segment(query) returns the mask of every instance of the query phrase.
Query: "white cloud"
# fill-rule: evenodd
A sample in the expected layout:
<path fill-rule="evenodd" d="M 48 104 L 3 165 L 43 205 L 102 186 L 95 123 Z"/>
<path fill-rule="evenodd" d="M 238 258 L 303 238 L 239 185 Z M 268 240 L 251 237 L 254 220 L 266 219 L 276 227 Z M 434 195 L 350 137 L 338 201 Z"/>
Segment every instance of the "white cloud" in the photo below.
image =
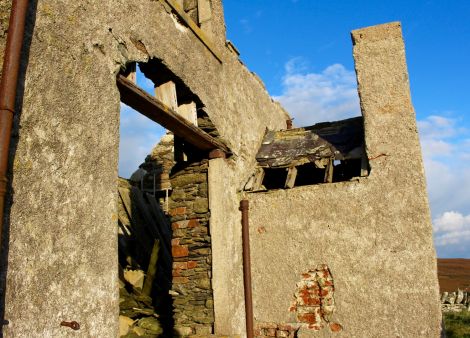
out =
<path fill-rule="evenodd" d="M 121 104 L 120 134 L 119 157 L 119 175 L 128 178 L 138 167 L 144 161 L 146 157 L 151 151 L 156 143 L 158 142 L 166 130 L 162 127 L 124 104 Z"/>
<path fill-rule="evenodd" d="M 319 73 L 307 72 L 305 63 L 299 58 L 295 58 L 286 63 L 285 68 L 286 73 L 283 79 L 283 91 L 281 95 L 273 97 L 280 102 L 290 113 L 294 120 L 295 126 L 305 126 L 314 124 L 318 122 L 339 120 L 360 115 L 359 101 L 358 97 L 355 73 L 346 69 L 342 64 L 334 64 L 328 67 Z"/>
<path fill-rule="evenodd" d="M 468 134 L 467 128 L 462 127 L 461 119 L 435 115 L 431 115 L 422 120 L 418 121 L 418 126 L 421 140 L 431 208 L 433 215 L 439 215 L 433 219 L 434 231 L 434 239 L 439 257 L 470 257 L 470 248 L 468 244 L 470 240 L 470 207 L 468 203 L 470 199 L 470 157 L 467 151 L 469 140 L 462 137 Z"/>
<path fill-rule="evenodd" d="M 453 211 L 449 211 L 444 213 L 433 221 L 435 234 L 435 243 L 439 250 L 441 246 L 447 252 L 455 253 L 452 255 L 457 257 L 456 253 L 465 253 L 468 249 L 468 244 L 470 241 L 470 215 L 464 215 L 458 212 Z"/>
<path fill-rule="evenodd" d="M 458 135 L 466 132 L 466 129 L 458 125 L 459 120 L 452 118 L 436 115 L 431 115 L 422 120 L 418 121 L 418 125 L 420 132 L 420 136 L 426 139 L 432 138 L 445 139 L 452 137 L 458 136 Z"/>
<path fill-rule="evenodd" d="M 470 213 L 470 206 L 468 202 L 470 199 L 470 155 L 466 152 L 468 140 L 461 137 L 467 134 L 467 130 L 461 126 L 460 119 L 441 116 L 431 115 L 422 120 L 418 121 L 418 125 L 423 153 L 431 207 L 433 215 L 440 215 L 450 210 L 456 210 L 462 213 Z"/>

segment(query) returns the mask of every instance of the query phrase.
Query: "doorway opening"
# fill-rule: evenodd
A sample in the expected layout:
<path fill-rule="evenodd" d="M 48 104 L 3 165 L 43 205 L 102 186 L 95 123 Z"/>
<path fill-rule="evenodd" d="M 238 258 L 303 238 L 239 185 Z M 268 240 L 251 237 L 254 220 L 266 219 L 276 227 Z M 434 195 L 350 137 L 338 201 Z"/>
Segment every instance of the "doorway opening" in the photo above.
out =
<path fill-rule="evenodd" d="M 159 60 L 153 59 L 146 64 L 130 65 L 116 77 L 123 107 L 121 126 L 128 127 L 125 123 L 131 107 L 144 116 L 134 118 L 137 122 L 131 141 L 142 139 L 147 146 L 160 137 L 159 143 L 149 149 L 144 147 L 141 164 L 134 163 L 135 171 L 127 170 L 128 178 L 119 178 L 118 194 L 119 214 L 119 223 L 120 314 L 121 336 L 146 335 L 178 336 L 183 334 L 212 333 L 214 318 L 211 280 L 212 272 L 211 243 L 209 222 L 210 218 L 208 187 L 208 158 L 223 157 L 230 153 L 210 119 L 202 102 L 186 85 Z M 127 165 L 125 150 L 131 152 L 128 157 L 136 157 L 132 143 L 128 145 L 122 135 L 127 135 L 128 131 L 121 130 L 120 165 Z M 161 125 L 147 136 L 148 124 Z M 139 127 L 141 123 L 145 124 L 141 135 Z"/>

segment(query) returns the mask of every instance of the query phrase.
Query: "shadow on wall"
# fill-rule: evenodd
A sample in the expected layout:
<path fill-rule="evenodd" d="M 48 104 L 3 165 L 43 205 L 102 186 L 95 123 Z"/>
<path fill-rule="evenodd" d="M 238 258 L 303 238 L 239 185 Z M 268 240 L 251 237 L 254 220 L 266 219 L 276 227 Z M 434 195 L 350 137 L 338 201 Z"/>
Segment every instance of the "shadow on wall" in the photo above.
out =
<path fill-rule="evenodd" d="M 18 79 L 15 107 L 15 112 L 9 152 L 8 183 L 8 188 L 5 198 L 4 225 L 2 231 L 2 248 L 0 260 L 0 319 L 1 323 L 0 330 L 0 337 L 3 337 L 3 326 L 8 324 L 8 320 L 5 316 L 5 298 L 6 278 L 8 270 L 8 265 L 10 218 L 11 207 L 14 197 L 14 192 L 11 185 L 13 178 L 13 162 L 16 152 L 20 135 L 20 127 L 19 123 L 23 106 L 23 102 L 25 85 L 25 78 L 29 62 L 30 48 L 34 29 L 36 21 L 37 0 L 30 0 L 26 18 L 25 33 L 21 55 L 21 60 Z M 5 21 L 5 27 L 8 25 Z"/>

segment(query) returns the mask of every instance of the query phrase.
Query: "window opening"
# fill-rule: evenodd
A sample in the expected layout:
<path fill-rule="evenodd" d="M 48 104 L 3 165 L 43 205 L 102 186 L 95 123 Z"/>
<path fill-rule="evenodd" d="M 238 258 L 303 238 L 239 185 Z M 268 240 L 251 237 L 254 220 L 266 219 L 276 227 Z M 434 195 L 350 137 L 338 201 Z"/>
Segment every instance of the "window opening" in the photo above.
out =
<path fill-rule="evenodd" d="M 274 189 L 281 189 L 316 184 L 348 181 L 357 177 L 367 176 L 370 170 L 364 147 L 364 137 L 362 117 L 358 117 L 341 121 L 320 123 L 309 127 L 283 130 L 279 131 L 267 131 L 256 157 L 258 165 L 254 173 L 250 178 L 245 186 L 246 191 L 262 191 Z"/>

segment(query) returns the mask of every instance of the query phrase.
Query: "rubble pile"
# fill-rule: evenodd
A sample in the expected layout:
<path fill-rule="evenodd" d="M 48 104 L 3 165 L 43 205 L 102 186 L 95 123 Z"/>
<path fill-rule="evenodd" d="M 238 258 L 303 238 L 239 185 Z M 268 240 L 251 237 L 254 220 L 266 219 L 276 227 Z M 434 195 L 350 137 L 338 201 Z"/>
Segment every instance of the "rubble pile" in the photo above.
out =
<path fill-rule="evenodd" d="M 153 195 L 143 192 L 137 187 L 131 185 L 129 181 L 120 178 L 118 189 L 119 193 L 118 218 L 119 277 L 120 281 L 120 313 L 119 320 L 121 337 L 157 337 L 170 330 L 172 325 L 171 300 L 169 293 L 171 286 L 171 253 L 170 249 L 171 235 L 170 225 L 160 206 Z"/>

